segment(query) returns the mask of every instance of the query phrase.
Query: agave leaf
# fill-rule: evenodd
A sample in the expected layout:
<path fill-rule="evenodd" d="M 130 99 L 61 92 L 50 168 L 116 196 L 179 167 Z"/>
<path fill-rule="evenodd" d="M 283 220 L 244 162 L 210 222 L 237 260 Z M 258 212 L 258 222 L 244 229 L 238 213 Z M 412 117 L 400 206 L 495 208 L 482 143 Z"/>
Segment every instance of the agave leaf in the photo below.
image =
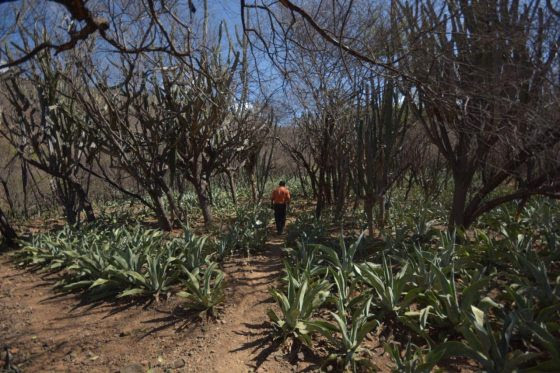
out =
<path fill-rule="evenodd" d="M 517 370 L 521 366 L 529 362 L 542 355 L 541 353 L 533 352 L 528 352 L 514 351 L 505 357 L 507 362 L 505 368 L 504 366 L 504 371 L 509 371 L 513 372 Z"/>
<path fill-rule="evenodd" d="M 91 286 L 92 282 L 91 280 L 81 280 L 83 281 L 79 281 L 67 284 L 62 287 L 63 290 L 67 291 L 71 291 L 73 290 L 87 288 Z"/>
<path fill-rule="evenodd" d="M 280 319 L 277 315 L 272 309 L 268 309 L 267 312 L 267 314 L 271 322 L 276 323 L 278 323 Z"/>
<path fill-rule="evenodd" d="M 489 280 L 488 278 L 483 278 L 470 284 L 465 288 L 462 289 L 462 295 L 461 306 L 464 310 L 469 306 L 474 304 L 479 298 L 479 292 L 484 286 L 488 284 Z"/>
<path fill-rule="evenodd" d="M 471 307 L 472 313 L 475 318 L 475 325 L 478 330 L 484 331 L 484 321 L 485 315 L 484 311 L 483 311 L 476 307 L 471 305 Z"/>
<path fill-rule="evenodd" d="M 380 323 L 376 320 L 372 320 L 368 322 L 367 322 L 360 327 L 356 336 L 356 344 L 360 344 L 365 337 L 372 329 L 376 327 Z"/>
<path fill-rule="evenodd" d="M 440 356 L 440 358 L 446 358 L 454 356 L 464 356 L 472 359 L 479 362 L 487 362 L 486 358 L 483 354 L 479 352 L 467 345 L 463 343 L 456 341 L 447 341 L 435 347 L 431 352 L 436 356 Z"/>
<path fill-rule="evenodd" d="M 124 274 L 131 277 L 134 281 L 143 285 L 147 285 L 147 282 L 145 276 L 135 271 L 131 271 L 133 270 L 124 272 Z"/>
<path fill-rule="evenodd" d="M 336 323 L 338 327 L 338 331 L 342 334 L 343 340 L 349 340 L 348 332 L 347 328 L 346 319 L 343 315 L 344 319 L 336 313 L 330 312 Z"/>
<path fill-rule="evenodd" d="M 537 363 L 535 366 L 523 369 L 523 373 L 544 373 L 548 372 L 552 373 L 556 373 L 558 372 L 558 368 L 560 365 L 560 358 L 556 357 L 546 361 Z"/>
<path fill-rule="evenodd" d="M 310 321 L 306 321 L 307 329 L 313 332 L 318 332 L 330 340 L 332 338 L 334 333 L 338 332 L 338 328 L 336 325 L 324 320 L 312 320 Z"/>
<path fill-rule="evenodd" d="M 110 281 L 110 280 L 102 278 L 99 278 L 93 282 L 89 288 L 91 288 L 90 289 L 95 287 L 104 285 Z"/>
<path fill-rule="evenodd" d="M 492 299 L 489 297 L 483 297 L 485 298 L 481 299 L 479 303 L 487 309 L 491 307 L 492 308 L 498 308 L 498 309 L 502 308 L 502 305 L 496 302 Z"/>
<path fill-rule="evenodd" d="M 144 295 L 146 294 L 146 289 L 138 288 L 134 288 L 132 289 L 128 289 L 124 291 L 123 291 L 116 297 L 120 298 L 133 296 Z"/>
<path fill-rule="evenodd" d="M 284 313 L 285 313 L 290 309 L 290 305 L 289 301 L 285 295 L 279 291 L 275 289 L 269 289 L 270 293 L 275 299 L 280 306 Z"/>
<path fill-rule="evenodd" d="M 298 333 L 297 336 L 297 337 L 305 346 L 310 347 L 312 344 L 312 340 L 310 335 L 306 333 L 301 333 L 303 334 Z M 298 330 L 300 330 L 299 327 Z"/>

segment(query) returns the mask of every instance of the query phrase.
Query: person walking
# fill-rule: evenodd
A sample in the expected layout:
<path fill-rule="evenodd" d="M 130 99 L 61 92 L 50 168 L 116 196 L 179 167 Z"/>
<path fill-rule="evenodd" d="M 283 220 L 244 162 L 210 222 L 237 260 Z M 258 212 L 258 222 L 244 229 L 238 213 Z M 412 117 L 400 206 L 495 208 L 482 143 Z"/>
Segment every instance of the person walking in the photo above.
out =
<path fill-rule="evenodd" d="M 271 204 L 274 211 L 276 226 L 278 234 L 282 234 L 285 225 L 287 209 L 289 205 L 291 198 L 289 190 L 286 187 L 284 181 L 280 181 L 278 188 L 274 189 L 271 195 Z"/>

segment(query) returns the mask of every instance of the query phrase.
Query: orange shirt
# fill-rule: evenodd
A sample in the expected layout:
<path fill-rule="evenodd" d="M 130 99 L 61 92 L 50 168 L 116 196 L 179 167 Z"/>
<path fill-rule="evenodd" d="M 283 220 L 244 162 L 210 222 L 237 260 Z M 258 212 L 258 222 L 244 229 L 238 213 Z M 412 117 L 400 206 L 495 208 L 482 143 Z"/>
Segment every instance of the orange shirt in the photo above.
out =
<path fill-rule="evenodd" d="M 289 190 L 285 187 L 284 186 L 280 186 L 274 190 L 271 195 L 271 200 L 272 200 L 274 204 L 282 204 L 289 203 L 291 198 Z"/>

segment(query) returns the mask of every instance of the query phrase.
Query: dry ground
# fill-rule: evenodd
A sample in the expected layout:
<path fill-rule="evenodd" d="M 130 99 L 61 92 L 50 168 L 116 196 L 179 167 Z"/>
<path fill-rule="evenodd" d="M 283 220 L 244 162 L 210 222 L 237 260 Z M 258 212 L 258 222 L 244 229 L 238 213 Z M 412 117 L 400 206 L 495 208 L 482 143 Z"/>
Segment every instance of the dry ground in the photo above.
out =
<path fill-rule="evenodd" d="M 55 278 L 15 268 L 7 254 L 0 255 L 0 346 L 9 345 L 19 368 L 24 372 L 116 372 L 129 373 L 152 372 L 294 372 L 318 370 L 328 352 L 321 344 L 312 352 L 306 349 L 290 352 L 290 346 L 284 345 L 279 347 L 270 340 L 270 332 L 266 310 L 275 306 L 268 292 L 269 287 L 277 285 L 282 269 L 282 256 L 283 238 L 271 234 L 265 250 L 259 255 L 232 258 L 223 265 L 227 280 L 226 303 L 216 320 L 202 320 L 196 315 L 190 314 L 182 308 L 180 299 L 174 298 L 158 303 L 124 303 L 114 302 L 84 303 L 77 295 L 58 295 L 52 290 Z M 368 340 L 367 345 L 379 367 L 386 368 L 389 360 L 376 340 Z"/>
<path fill-rule="evenodd" d="M 310 363 L 291 364 L 283 355 L 282 349 L 272 350 L 266 338 L 269 334 L 266 328 L 266 309 L 273 306 L 267 291 L 276 281 L 281 270 L 281 239 L 275 238 L 269 242 L 263 255 L 233 259 L 225 264 L 228 283 L 227 302 L 217 321 L 201 321 L 194 315 L 189 315 L 180 306 L 180 300 L 172 299 L 166 302 L 148 304 L 112 303 L 82 304 L 76 296 L 59 296 L 52 291 L 52 279 L 15 268 L 6 255 L 0 258 L 0 343 L 9 345 L 19 367 L 25 372 L 84 372 L 143 372 L 153 367 L 153 371 L 222 372 L 244 372 L 255 370 L 266 372 L 281 372 L 304 369 Z"/>

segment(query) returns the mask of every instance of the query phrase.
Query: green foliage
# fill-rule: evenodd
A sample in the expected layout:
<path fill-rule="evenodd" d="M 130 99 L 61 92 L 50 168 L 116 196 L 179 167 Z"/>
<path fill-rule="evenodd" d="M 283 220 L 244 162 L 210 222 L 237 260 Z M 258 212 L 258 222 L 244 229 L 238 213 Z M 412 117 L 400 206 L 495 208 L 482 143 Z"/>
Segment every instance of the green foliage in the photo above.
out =
<path fill-rule="evenodd" d="M 343 235 L 341 234 L 338 247 L 334 247 L 318 244 L 313 246 L 324 260 L 341 272 L 346 276 L 350 276 L 350 275 L 354 269 L 355 264 L 354 260 L 360 247 L 364 234 L 363 232 L 351 245 L 347 245 Z"/>
<path fill-rule="evenodd" d="M 514 313 L 509 314 L 504 318 L 502 327 L 499 332 L 495 332 L 486 320 L 485 312 L 473 306 L 466 322 L 459 329 L 464 338 L 463 342 L 453 341 L 447 341 L 436 347 L 434 350 L 436 354 L 441 353 L 443 357 L 454 356 L 465 356 L 478 362 L 486 372 L 509 372 L 516 371 L 528 362 L 536 358 L 539 354 L 537 353 L 513 349 L 510 343 L 515 329 L 519 320 Z"/>
<path fill-rule="evenodd" d="M 329 361 L 336 362 L 337 367 L 343 370 L 349 370 L 356 371 L 359 366 L 363 366 L 371 369 L 375 369 L 372 363 L 362 355 L 361 345 L 366 336 L 375 327 L 380 323 L 376 319 L 370 319 L 369 311 L 371 303 L 371 298 L 364 300 L 361 296 L 359 302 L 352 300 L 346 302 L 347 291 L 345 282 L 342 276 L 337 276 L 337 286 L 339 295 L 337 305 L 337 312 L 329 312 L 335 322 L 320 320 L 311 321 L 307 323 L 309 330 L 319 333 L 325 337 L 333 347 L 333 351 L 329 357 Z M 350 316 L 346 303 L 353 304 L 362 303 Z"/>
<path fill-rule="evenodd" d="M 183 237 L 181 238 L 171 240 L 169 244 L 173 249 L 177 256 L 177 259 L 183 269 L 187 271 L 192 271 L 204 265 L 209 264 L 211 255 L 208 252 L 207 237 L 203 236 L 199 237 L 193 234 L 187 227 L 183 227 Z"/>
<path fill-rule="evenodd" d="M 292 271 L 298 274 L 297 277 L 302 276 L 301 272 L 304 272 L 306 276 L 310 277 L 314 276 L 325 275 L 328 269 L 322 265 L 324 261 L 317 252 L 317 247 L 313 245 L 309 245 L 302 241 L 297 243 L 296 249 L 290 248 L 285 248 L 284 251 L 287 255 L 289 260 L 292 265 Z"/>
<path fill-rule="evenodd" d="M 558 212 L 558 206 L 533 201 L 514 219 L 515 208 L 506 205 L 492 216 L 485 216 L 472 231 L 451 233 L 439 232 L 433 227 L 445 217 L 437 218 L 442 208 L 407 209 L 394 215 L 402 215 L 403 220 L 393 226 L 385 239 L 384 250 L 369 252 L 366 261 L 362 259 L 359 236 L 350 246 L 342 239 L 339 245 L 317 244 L 299 238 L 293 249 L 286 249 L 294 277 L 318 278 L 336 284 L 336 289 L 314 314 L 311 319 L 301 323 L 307 343 L 313 345 L 313 334 L 320 334 L 328 341 L 330 362 L 335 362 L 338 370 L 372 369 L 365 351 L 361 348 L 365 335 L 380 323 L 399 328 L 399 334 L 385 344 L 385 349 L 393 361 L 392 369 L 396 372 L 428 372 L 436 370 L 441 362 L 458 364 L 449 357 L 457 356 L 476 361 L 481 370 L 492 372 L 521 371 L 553 371 L 560 364 L 560 296 L 560 273 L 558 269 L 556 247 L 558 229 L 546 220 L 557 221 L 552 211 Z M 402 332 L 410 336 L 407 342 L 402 339 Z"/>
<path fill-rule="evenodd" d="M 311 346 L 311 339 L 307 325 L 314 311 L 327 299 L 331 285 L 325 280 L 314 280 L 305 273 L 299 278 L 295 276 L 291 267 L 286 263 L 285 268 L 287 276 L 287 283 L 285 291 L 278 289 L 270 289 L 270 293 L 280 309 L 280 315 L 270 308 L 267 312 L 270 320 L 279 338 L 283 340 L 289 337 L 296 338 L 306 345 Z"/>
<path fill-rule="evenodd" d="M 432 351 L 426 352 L 408 340 L 404 350 L 402 352 L 397 343 L 385 343 L 384 346 L 385 352 L 388 353 L 395 365 L 392 371 L 396 373 L 427 373 L 432 372 L 438 361 L 440 361 L 443 356 L 444 351 Z"/>
<path fill-rule="evenodd" d="M 441 320 L 445 320 L 452 325 L 456 325 L 460 324 L 464 317 L 465 313 L 469 311 L 472 306 L 479 302 L 481 289 L 488 284 L 488 279 L 484 277 L 479 276 L 472 282 L 464 282 L 461 291 L 458 290 L 454 266 L 451 267 L 448 273 L 444 273 L 441 268 L 434 266 L 434 270 L 438 280 L 438 287 L 430 291 L 428 295 L 433 301 L 434 312 Z M 488 304 L 493 304 L 490 298 L 484 298 Z"/>
<path fill-rule="evenodd" d="M 271 211 L 260 204 L 254 207 L 245 206 L 237 209 L 235 221 L 230 226 L 227 233 L 222 238 L 219 244 L 221 255 L 226 256 L 233 252 L 243 250 L 248 254 L 252 251 L 262 250 L 265 245 L 267 237 L 267 225 L 271 218 Z"/>
<path fill-rule="evenodd" d="M 171 292 L 173 286 L 179 285 L 183 273 L 197 270 L 210 263 L 210 255 L 206 251 L 206 238 L 194 236 L 186 227 L 182 238 L 168 239 L 162 232 L 138 226 L 127 228 L 110 228 L 102 222 L 79 228 L 64 227 L 59 233 L 47 233 L 34 236 L 15 257 L 18 265 L 51 271 L 62 271 L 62 277 L 56 285 L 57 289 L 64 292 L 82 291 L 91 300 L 112 297 L 153 296 L 158 300 L 160 295 Z"/>
<path fill-rule="evenodd" d="M 397 314 L 404 308 L 413 302 L 416 296 L 422 290 L 419 288 L 409 289 L 410 272 L 409 268 L 406 264 L 395 274 L 391 265 L 383 255 L 381 266 L 368 262 L 355 266 L 355 270 L 361 281 L 373 290 L 373 303 L 385 312 Z"/>
<path fill-rule="evenodd" d="M 295 246 L 297 242 L 312 243 L 321 243 L 325 240 L 326 234 L 325 223 L 322 219 L 317 219 L 315 215 L 311 213 L 302 213 L 297 216 L 295 221 L 287 227 L 287 235 L 286 242 L 288 246 Z"/>
<path fill-rule="evenodd" d="M 269 290 L 277 305 L 267 313 L 278 340 L 292 338 L 313 349 L 317 336 L 328 350 L 327 364 L 334 364 L 338 370 L 373 370 L 372 360 L 364 346 L 370 333 L 380 324 L 379 332 L 399 330 L 388 335 L 384 348 L 392 360 L 391 370 L 402 372 L 428 372 L 460 366 L 463 360 L 449 359 L 456 356 L 475 362 L 481 370 L 490 372 L 530 371 L 554 371 L 560 364 L 560 269 L 558 265 L 559 205 L 538 198 L 525 205 L 507 204 L 483 216 L 472 230 L 446 233 L 437 226 L 445 217 L 440 202 L 427 202 L 425 208 L 406 204 L 392 214 L 383 240 L 375 240 L 376 250 L 367 250 L 363 235 L 342 237 L 337 244 L 325 239 L 330 228 L 326 220 L 317 220 L 310 214 L 302 213 L 288 230 L 291 247 L 286 249 L 285 273 L 280 287 Z M 229 231 L 217 240 L 194 236 L 186 227 L 183 236 L 174 238 L 142 227 L 114 228 L 118 221 L 129 221 L 125 210 L 115 218 L 103 217 L 96 223 L 33 236 L 15 255 L 15 262 L 28 268 L 58 273 L 61 277 L 57 288 L 63 291 L 80 291 L 90 298 L 146 296 L 155 297 L 175 293 L 185 297 L 187 308 L 213 316 L 224 299 L 224 274 L 215 262 L 238 252 L 258 250 L 265 245 L 267 224 L 270 219 L 270 209 L 257 206 L 238 210 Z M 223 210 L 234 211 L 231 206 L 224 204 Z"/>
<path fill-rule="evenodd" d="M 224 273 L 218 269 L 216 263 L 213 263 L 203 269 L 198 268 L 193 271 L 186 271 L 187 279 L 184 281 L 187 291 L 182 291 L 176 294 L 186 299 L 187 308 L 201 312 L 205 312 L 207 315 L 216 316 L 216 307 L 222 303 L 225 299 L 224 286 Z"/>

